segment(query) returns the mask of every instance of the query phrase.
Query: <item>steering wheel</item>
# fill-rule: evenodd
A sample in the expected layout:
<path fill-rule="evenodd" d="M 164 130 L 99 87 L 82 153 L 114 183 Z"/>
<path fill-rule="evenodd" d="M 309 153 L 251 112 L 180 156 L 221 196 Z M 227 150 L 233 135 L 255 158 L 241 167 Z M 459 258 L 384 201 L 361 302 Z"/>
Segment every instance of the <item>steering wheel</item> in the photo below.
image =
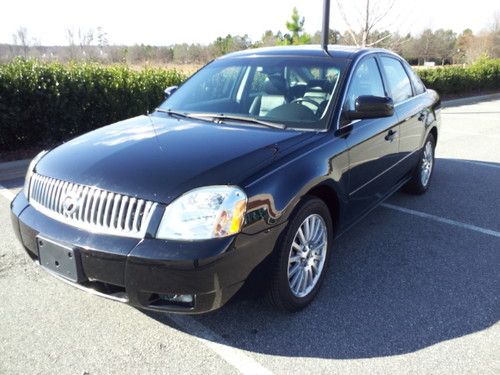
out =
<path fill-rule="evenodd" d="M 300 104 L 304 102 L 311 104 L 316 107 L 316 111 L 320 108 L 320 104 L 319 104 L 315 101 L 311 99 L 307 98 L 298 98 L 293 100 L 289 103 L 296 103 Z"/>

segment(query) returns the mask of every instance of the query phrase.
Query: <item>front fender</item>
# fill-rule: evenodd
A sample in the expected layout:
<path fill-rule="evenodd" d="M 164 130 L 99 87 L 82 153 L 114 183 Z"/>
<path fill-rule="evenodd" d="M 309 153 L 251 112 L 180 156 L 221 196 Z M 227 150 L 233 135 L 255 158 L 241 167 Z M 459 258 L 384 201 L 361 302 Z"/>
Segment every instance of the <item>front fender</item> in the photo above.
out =
<path fill-rule="evenodd" d="M 256 233 L 287 221 L 302 197 L 318 186 L 327 186 L 335 195 L 339 203 L 340 219 L 347 200 L 348 174 L 349 163 L 347 145 L 343 138 L 336 137 L 330 132 L 317 134 L 312 142 L 289 154 L 278 157 L 275 162 L 249 179 L 244 186 L 248 196 L 247 213 L 243 232 L 250 234 Z"/>

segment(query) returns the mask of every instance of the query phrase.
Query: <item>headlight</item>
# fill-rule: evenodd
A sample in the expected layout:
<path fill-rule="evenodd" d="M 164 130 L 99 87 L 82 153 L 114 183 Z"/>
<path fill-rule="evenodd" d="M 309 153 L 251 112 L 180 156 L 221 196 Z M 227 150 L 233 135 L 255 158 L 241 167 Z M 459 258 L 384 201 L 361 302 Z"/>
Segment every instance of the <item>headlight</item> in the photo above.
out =
<path fill-rule="evenodd" d="M 189 240 L 197 240 L 226 237 L 238 233 L 243 225 L 247 199 L 246 195 L 240 188 L 232 186 L 210 186 L 195 189 L 183 195 L 167 206 L 157 232 L 156 237 L 160 239 Z"/>
<path fill-rule="evenodd" d="M 40 160 L 48 151 L 42 151 L 34 157 L 30 163 L 26 174 L 24 187 L 23 192 L 27 199 L 29 199 L 29 193 L 30 181 L 34 171 L 34 169 L 36 165 Z"/>

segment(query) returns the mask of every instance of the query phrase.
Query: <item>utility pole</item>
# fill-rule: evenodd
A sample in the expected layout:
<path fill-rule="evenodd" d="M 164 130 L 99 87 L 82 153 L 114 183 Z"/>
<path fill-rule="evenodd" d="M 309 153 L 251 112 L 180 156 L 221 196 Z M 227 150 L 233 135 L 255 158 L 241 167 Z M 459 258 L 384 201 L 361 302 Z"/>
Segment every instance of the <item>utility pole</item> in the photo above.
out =
<path fill-rule="evenodd" d="M 323 14 L 322 33 L 321 44 L 322 48 L 326 51 L 328 51 L 329 37 L 329 28 L 330 6 L 330 0 L 324 0 L 323 3 Z"/>

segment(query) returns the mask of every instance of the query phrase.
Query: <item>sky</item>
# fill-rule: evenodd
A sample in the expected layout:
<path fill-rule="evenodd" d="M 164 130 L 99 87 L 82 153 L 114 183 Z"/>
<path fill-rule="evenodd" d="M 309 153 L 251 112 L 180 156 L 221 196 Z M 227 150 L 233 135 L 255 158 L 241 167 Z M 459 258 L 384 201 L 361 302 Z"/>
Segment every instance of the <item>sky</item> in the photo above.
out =
<path fill-rule="evenodd" d="M 34 38 L 42 45 L 68 45 L 67 30 L 72 29 L 76 35 L 77 30 L 95 29 L 100 25 L 107 33 L 110 44 L 129 45 L 137 44 L 166 45 L 182 42 L 208 44 L 219 36 L 248 34 L 252 40 L 259 40 L 266 29 L 286 31 L 285 22 L 289 19 L 294 5 L 298 8 L 300 14 L 305 17 L 305 31 L 313 33 L 321 28 L 322 0 L 217 0 L 205 1 L 183 0 L 124 0 L 120 1 L 112 0 L 3 0 L 0 9 L 0 43 L 12 43 L 12 34 L 21 27 L 27 27 L 29 38 Z M 426 28 L 445 28 L 459 32 L 468 27 L 477 33 L 493 21 L 493 14 L 500 11 L 500 0 L 476 0 L 472 2 L 463 0 L 396 0 L 395 6 L 381 25 L 405 33 L 417 34 Z M 352 24 L 356 24 L 357 7 L 366 0 L 339 0 Z M 330 27 L 345 31 L 346 26 L 336 5 L 336 0 L 332 0 Z M 392 0 L 370 0 L 382 3 Z"/>

